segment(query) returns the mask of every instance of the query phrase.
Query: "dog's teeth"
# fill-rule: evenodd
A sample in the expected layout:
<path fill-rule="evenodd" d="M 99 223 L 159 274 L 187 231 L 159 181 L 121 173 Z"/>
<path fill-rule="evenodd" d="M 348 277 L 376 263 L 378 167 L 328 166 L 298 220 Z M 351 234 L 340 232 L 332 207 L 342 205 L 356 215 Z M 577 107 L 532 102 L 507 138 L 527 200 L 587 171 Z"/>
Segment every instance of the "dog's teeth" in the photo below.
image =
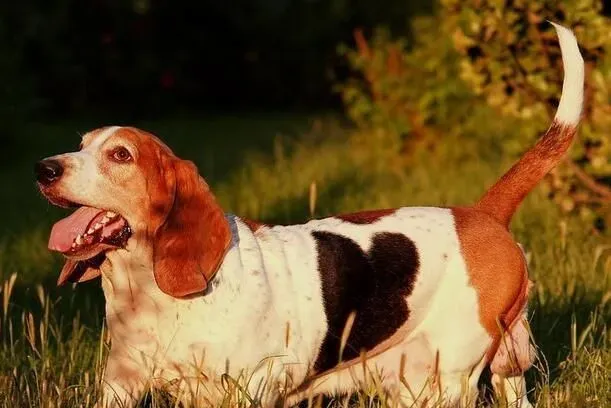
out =
<path fill-rule="evenodd" d="M 107 217 L 111 219 L 115 217 L 117 214 L 111 211 L 107 211 L 106 216 Z"/>
<path fill-rule="evenodd" d="M 95 231 L 95 230 L 93 227 L 91 228 L 87 231 L 87 235 L 88 233 L 89 235 L 94 233 Z"/>
<path fill-rule="evenodd" d="M 73 242 L 71 247 L 74 249 L 75 248 L 77 244 L 74 242 Z"/>
<path fill-rule="evenodd" d="M 97 223 L 94 225 L 94 229 L 96 230 L 100 230 L 98 229 L 102 228 L 103 225 L 99 223 Z"/>
<path fill-rule="evenodd" d="M 77 245 L 81 245 L 83 242 L 83 237 L 79 234 L 76 238 L 75 242 L 76 242 Z"/>
<path fill-rule="evenodd" d="M 111 220 L 106 216 L 104 216 L 100 222 L 103 225 L 109 222 Z"/>

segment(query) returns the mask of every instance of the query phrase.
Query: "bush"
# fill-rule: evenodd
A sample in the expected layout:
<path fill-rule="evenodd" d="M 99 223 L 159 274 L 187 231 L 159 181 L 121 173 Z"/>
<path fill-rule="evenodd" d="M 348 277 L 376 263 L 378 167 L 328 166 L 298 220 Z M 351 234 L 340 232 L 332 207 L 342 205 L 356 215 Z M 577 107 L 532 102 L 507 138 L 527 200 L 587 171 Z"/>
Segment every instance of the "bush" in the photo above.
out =
<path fill-rule="evenodd" d="M 339 89 L 350 118 L 360 126 L 386 129 L 396 141 L 411 142 L 425 139 L 434 144 L 435 139 L 451 132 L 490 139 L 491 135 L 472 130 L 491 127 L 495 121 L 514 122 L 519 131 L 509 140 L 499 141 L 504 152 L 515 158 L 531 145 L 549 124 L 555 111 L 562 84 L 562 62 L 555 32 L 546 19 L 574 28 L 587 64 L 586 107 L 579 137 L 568 161 L 553 172 L 544 183 L 550 196 L 565 212 L 578 214 L 601 228 L 605 217 L 610 222 L 611 187 L 610 142 L 607 135 L 611 125 L 611 107 L 609 95 L 611 88 L 610 52 L 611 48 L 611 21 L 602 14 L 602 5 L 594 0 L 560 3 L 545 0 L 500 2 L 489 0 L 443 0 L 435 16 L 415 19 L 412 26 L 414 41 L 393 38 L 379 29 L 368 43 L 359 31 L 355 31 L 356 49 L 340 48 L 358 77 L 340 85 Z M 486 120 L 489 124 L 483 124 L 481 111 L 490 110 Z"/>

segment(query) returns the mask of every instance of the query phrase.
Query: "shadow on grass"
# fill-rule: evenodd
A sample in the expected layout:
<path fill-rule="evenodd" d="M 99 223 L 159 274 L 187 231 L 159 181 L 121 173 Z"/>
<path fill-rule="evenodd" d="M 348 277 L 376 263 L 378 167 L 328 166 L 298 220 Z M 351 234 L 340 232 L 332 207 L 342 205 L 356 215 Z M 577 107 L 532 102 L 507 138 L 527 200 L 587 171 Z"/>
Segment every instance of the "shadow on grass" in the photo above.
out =
<path fill-rule="evenodd" d="M 554 381 L 560 373 L 561 363 L 567 359 L 573 351 L 578 351 L 572 349 L 573 340 L 578 340 L 571 337 L 573 321 L 576 325 L 575 333 L 578 338 L 592 320 L 592 316 L 597 310 L 604 314 L 603 319 L 607 321 L 611 318 L 608 308 L 600 310 L 599 304 L 590 299 L 581 299 L 561 307 L 557 305 L 541 306 L 532 301 L 531 313 L 532 317 L 530 323 L 532 333 L 536 343 L 546 360 L 549 368 L 550 382 Z M 597 332 L 592 332 L 592 336 L 598 336 Z"/>

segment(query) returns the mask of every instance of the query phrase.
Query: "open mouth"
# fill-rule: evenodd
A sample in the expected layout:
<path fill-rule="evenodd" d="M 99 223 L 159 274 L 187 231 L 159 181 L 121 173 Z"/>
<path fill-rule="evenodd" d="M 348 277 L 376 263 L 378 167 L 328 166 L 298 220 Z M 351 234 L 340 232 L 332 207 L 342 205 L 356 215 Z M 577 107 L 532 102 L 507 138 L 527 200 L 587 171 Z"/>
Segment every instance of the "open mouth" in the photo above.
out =
<path fill-rule="evenodd" d="M 120 215 L 111 211 L 85 206 L 81 206 L 69 216 L 57 222 L 52 229 L 48 245 L 49 249 L 62 253 L 69 261 L 71 271 L 62 271 L 62 275 L 66 275 L 65 280 L 69 280 L 72 273 L 86 267 L 99 267 L 101 254 L 109 250 L 125 247 L 131 234 L 131 228 L 125 219 Z"/>

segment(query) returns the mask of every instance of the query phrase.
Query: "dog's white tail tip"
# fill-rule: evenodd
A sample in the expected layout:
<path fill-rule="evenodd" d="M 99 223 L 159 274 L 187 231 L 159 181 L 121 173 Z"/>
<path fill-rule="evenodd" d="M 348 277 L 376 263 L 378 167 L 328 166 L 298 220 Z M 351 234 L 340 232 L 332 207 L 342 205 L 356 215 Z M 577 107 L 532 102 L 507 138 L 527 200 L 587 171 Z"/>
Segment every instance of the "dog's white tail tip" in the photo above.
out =
<path fill-rule="evenodd" d="M 582 113 L 584 86 L 584 62 L 578 46 L 576 38 L 571 30 L 561 25 L 550 21 L 557 33 L 561 50 L 564 70 L 564 78 L 562 90 L 562 94 L 554 120 L 559 123 L 574 126 L 578 124 Z"/>

